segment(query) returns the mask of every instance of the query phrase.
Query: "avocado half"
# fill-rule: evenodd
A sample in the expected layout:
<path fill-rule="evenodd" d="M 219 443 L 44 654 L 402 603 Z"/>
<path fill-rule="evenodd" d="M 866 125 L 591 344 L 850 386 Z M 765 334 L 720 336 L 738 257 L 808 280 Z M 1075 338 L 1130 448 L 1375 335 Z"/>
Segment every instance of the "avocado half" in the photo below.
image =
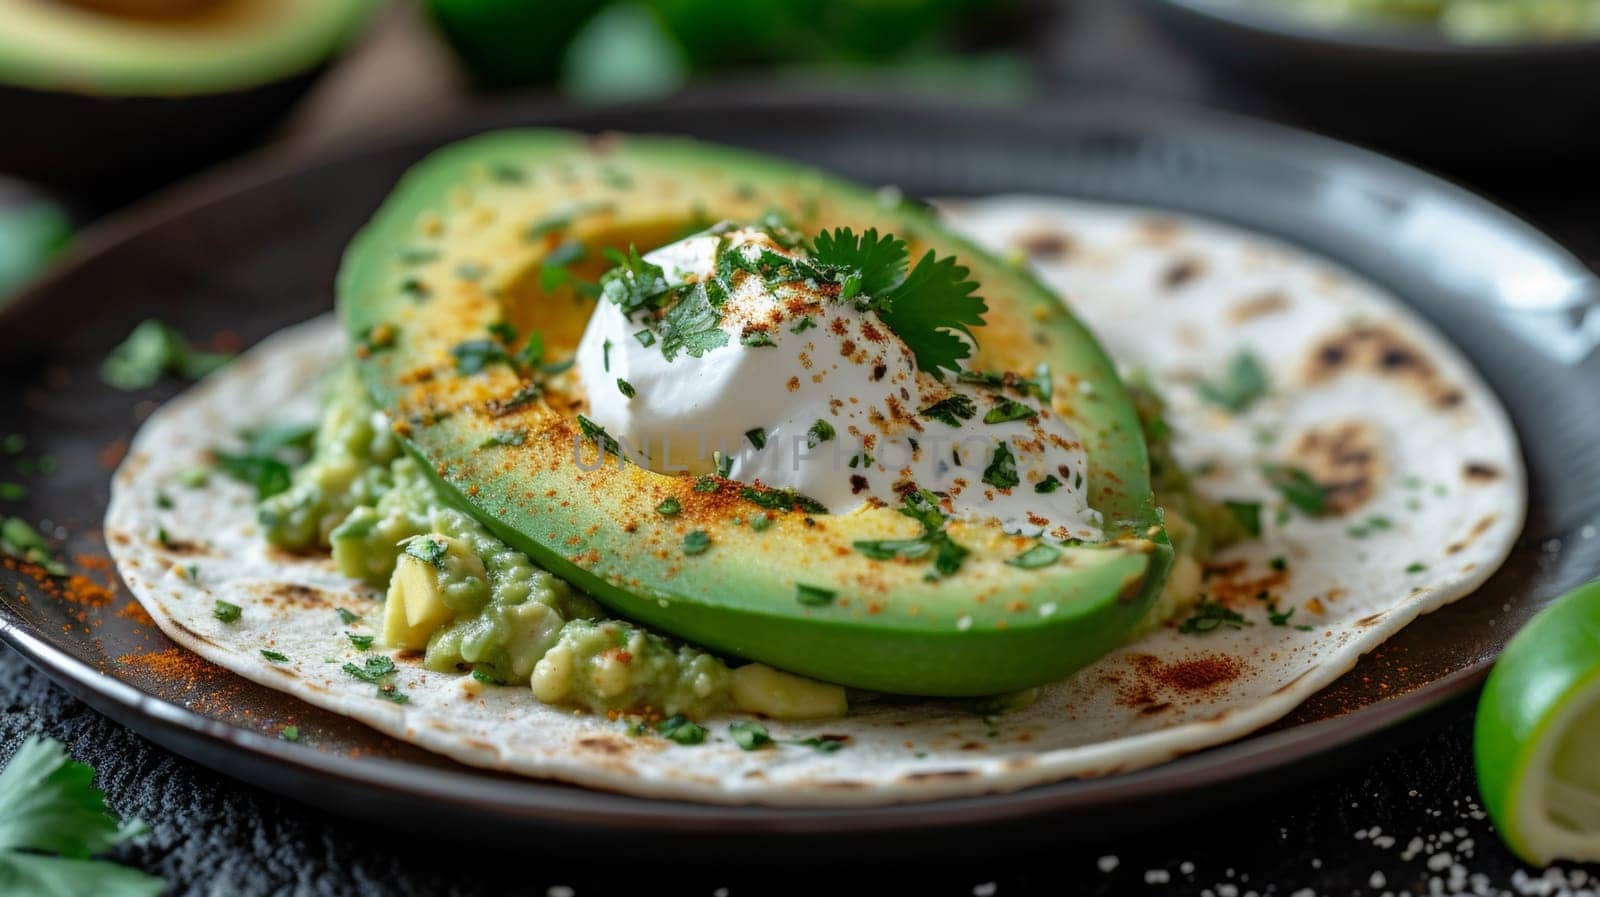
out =
<path fill-rule="evenodd" d="M 349 41 L 378 5 L 377 0 L 0 0 L 0 119 L 6 122 L 6 139 L 0 142 L 0 170 L 60 185 L 129 193 L 242 149 L 276 123 L 311 86 L 324 63 Z"/>
<path fill-rule="evenodd" d="M 339 308 L 365 382 L 408 446 L 452 498 L 510 544 L 620 614 L 710 649 L 845 685 L 890 693 L 953 696 L 1003 693 L 1060 679 L 1120 645 L 1160 592 L 1173 555 L 1152 496 L 1146 450 L 1134 407 L 1100 345 L 1037 280 L 953 235 L 919 208 L 814 170 L 738 150 L 671 138 L 588 136 L 559 131 L 513 131 L 486 135 L 440 150 L 410 171 L 346 253 L 338 284 Z M 803 233 L 840 226 L 891 232 L 909 242 L 913 259 L 931 248 L 969 267 L 990 309 L 970 368 L 1028 371 L 1045 362 L 1052 373 L 1056 411 L 1069 419 L 1088 448 L 1090 503 L 1104 515 L 1107 542 L 1067 548 L 1052 566 L 1026 570 L 1005 563 L 1035 543 L 992 527 L 952 521 L 948 533 L 973 552 L 953 577 L 929 577 L 927 564 L 869 559 L 851 548 L 855 540 L 916 536 L 918 525 L 891 507 L 828 515 L 764 510 L 741 497 L 738 483 L 703 492 L 690 477 L 659 474 L 609 457 L 603 466 L 576 420 L 584 405 L 575 376 L 551 378 L 537 398 L 510 365 L 492 365 L 468 376 L 458 372 L 452 349 L 509 323 L 520 336 L 540 332 L 547 362 L 570 358 L 594 304 L 564 278 L 544 276 L 544 258 L 557 251 L 573 274 L 592 279 L 606 267 L 601 249 L 652 248 L 717 220 L 755 221 L 774 209 L 786 214 Z M 698 529 L 710 536 L 710 550 L 687 555 L 684 537 Z M 494 438 L 510 429 L 525 434 L 519 446 Z M 682 506 L 672 517 L 655 510 L 670 497 Z M 837 595 L 829 604 L 813 601 L 818 589 Z"/>

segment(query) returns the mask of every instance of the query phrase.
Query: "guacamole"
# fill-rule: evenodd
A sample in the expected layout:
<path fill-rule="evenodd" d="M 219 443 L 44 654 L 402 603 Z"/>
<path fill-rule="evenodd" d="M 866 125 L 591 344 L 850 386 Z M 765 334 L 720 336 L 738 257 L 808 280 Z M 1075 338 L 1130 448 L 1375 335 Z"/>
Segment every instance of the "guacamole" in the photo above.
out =
<path fill-rule="evenodd" d="M 311 459 L 295 471 L 291 489 L 263 501 L 258 516 L 267 540 L 287 550 L 329 549 L 341 573 L 389 589 L 384 640 L 390 648 L 423 650 L 426 667 L 443 672 L 467 672 L 488 683 L 530 685 L 539 700 L 601 712 L 612 711 L 701 717 L 732 708 L 788 717 L 821 707 L 844 709 L 843 689 L 748 665 L 736 673 L 718 657 L 605 617 L 597 604 L 498 539 L 469 515 L 450 507 L 411 457 L 404 454 L 348 366 L 331 377 Z M 387 619 L 403 606 L 417 626 Z M 772 687 L 757 690 L 748 684 L 757 680 Z"/>
<path fill-rule="evenodd" d="M 1283 0 L 1307 17 L 1337 25 L 1382 24 L 1435 26 L 1450 38 L 1464 42 L 1497 42 L 1583 39 L 1600 35 L 1600 0 Z"/>

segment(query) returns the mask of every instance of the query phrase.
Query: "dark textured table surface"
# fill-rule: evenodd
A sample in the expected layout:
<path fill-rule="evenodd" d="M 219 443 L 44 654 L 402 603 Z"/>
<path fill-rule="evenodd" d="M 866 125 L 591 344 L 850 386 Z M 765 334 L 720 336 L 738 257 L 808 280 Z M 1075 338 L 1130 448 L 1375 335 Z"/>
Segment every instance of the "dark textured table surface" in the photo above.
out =
<path fill-rule="evenodd" d="M 536 843 L 512 854 L 483 853 L 464 832 L 430 843 L 388 833 L 379 821 L 336 818 L 246 786 L 152 745 L 66 695 L 4 648 L 0 650 L 0 750 L 7 757 L 30 732 L 61 738 L 75 756 L 94 764 L 116 810 L 145 820 L 152 832 L 143 843 L 119 850 L 117 858 L 164 877 L 175 894 L 589 895 L 627 892 L 743 895 L 853 893 L 988 895 L 1095 893 L 1173 893 L 1220 897 L 1328 894 L 1595 893 L 1600 869 L 1565 867 L 1549 873 L 1525 869 L 1501 847 L 1479 805 L 1471 767 L 1471 702 L 1449 705 L 1364 748 L 1333 758 L 1322 776 L 1267 800 L 1227 807 L 1201 819 L 1153 820 L 1149 835 L 1100 844 L 1072 841 L 1041 855 L 1013 856 L 975 831 L 966 856 L 929 857 L 910 868 L 840 866 L 821 856 L 804 869 L 746 866 L 707 843 L 705 854 L 669 868 L 635 868 L 619 857 L 603 863 L 547 854 Z M 1215 79 L 1156 35 L 1126 0 L 1085 0 L 1040 38 L 1038 61 L 1047 92 L 1082 91 L 1202 103 L 1291 119 L 1288 111 Z M 1595 264 L 1600 261 L 1600 187 L 1593 176 L 1543 175 L 1507 168 L 1457 176 L 1516 207 Z M 308 111 L 301 125 L 326 142 L 361 128 L 360 110 L 373 114 L 361 91 L 386 90 L 390 104 L 439 100 L 454 82 L 415 75 L 412 57 L 402 64 L 410 78 L 383 77 L 412 35 L 398 34 L 367 50 L 367 57 L 389 55 L 388 63 L 357 59 Z"/>

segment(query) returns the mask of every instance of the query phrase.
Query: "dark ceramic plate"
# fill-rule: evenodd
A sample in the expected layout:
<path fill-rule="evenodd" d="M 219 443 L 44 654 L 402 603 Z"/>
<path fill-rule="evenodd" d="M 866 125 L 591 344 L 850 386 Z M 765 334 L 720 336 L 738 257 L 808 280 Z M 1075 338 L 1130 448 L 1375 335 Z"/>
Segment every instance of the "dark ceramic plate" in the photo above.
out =
<path fill-rule="evenodd" d="M 1600 139 L 1600 39 L 1539 43 L 1464 44 L 1450 40 L 1434 28 L 1373 25 L 1326 27 L 1285 12 L 1288 0 L 1144 0 L 1145 7 L 1177 38 L 1178 43 L 1252 88 L 1275 94 L 1292 108 L 1297 118 L 1337 134 L 1435 159 L 1472 163 L 1514 157 L 1576 161 L 1591 156 Z"/>
<path fill-rule="evenodd" d="M 1574 258 L 1525 223 L 1467 192 L 1375 155 L 1278 127 L 1191 114 L 1119 111 L 1081 106 L 1013 110 L 712 95 L 655 106 L 583 111 L 512 107 L 416 139 L 327 161 L 258 163 L 206 179 L 105 226 L 0 319 L 0 376 L 13 400 L 0 407 L 0 434 L 24 433 L 28 448 L 0 462 L 0 474 L 45 452 L 59 462 L 55 474 L 27 476 L 29 498 L 6 509 L 63 536 L 78 568 L 105 588 L 44 586 L 17 570 L 0 569 L 0 636 L 73 693 L 158 742 L 237 777 L 340 812 L 479 838 L 539 842 L 671 852 L 715 835 L 719 849 L 790 851 L 818 846 L 876 852 L 899 843 L 929 852 L 985 826 L 989 845 L 1138 826 L 1326 766 L 1327 755 L 1474 688 L 1511 633 L 1546 601 L 1600 569 L 1600 541 L 1579 535 L 1600 518 L 1600 417 L 1592 413 L 1600 378 L 1600 282 Z M 420 751 L 189 658 L 146 624 L 105 563 L 98 525 L 107 500 L 109 469 L 144 415 L 180 388 L 174 383 L 134 395 L 109 390 L 95 376 L 98 361 L 136 322 L 157 315 L 197 338 L 247 343 L 328 308 L 340 250 L 407 166 L 442 142 L 486 128 L 533 122 L 583 128 L 687 133 L 801 159 L 871 183 L 895 183 L 914 195 L 964 195 L 1033 190 L 1196 212 L 1281 236 L 1350 265 L 1411 301 L 1471 354 L 1510 407 L 1526 446 L 1533 491 L 1529 526 L 1509 563 L 1481 592 L 1414 624 L 1353 671 L 1266 732 L 1147 771 L 943 803 L 849 810 L 706 806 L 638 799 L 480 772 Z M 299 726 L 299 744 L 273 737 L 287 723 Z"/>

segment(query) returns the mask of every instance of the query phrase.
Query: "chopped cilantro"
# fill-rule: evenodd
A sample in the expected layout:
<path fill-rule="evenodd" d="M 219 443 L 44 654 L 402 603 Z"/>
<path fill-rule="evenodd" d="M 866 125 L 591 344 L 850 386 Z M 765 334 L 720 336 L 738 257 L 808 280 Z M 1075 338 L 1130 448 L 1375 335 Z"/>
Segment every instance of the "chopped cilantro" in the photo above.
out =
<path fill-rule="evenodd" d="M 636 390 L 631 383 L 622 378 L 616 378 L 616 386 L 621 394 L 630 399 L 636 397 Z"/>
<path fill-rule="evenodd" d="M 1207 402 L 1234 413 L 1244 412 L 1257 400 L 1268 393 L 1270 386 L 1267 373 L 1253 354 L 1243 350 L 1233 357 L 1223 375 L 1215 380 L 1201 382 L 1197 387 L 1199 395 Z"/>
<path fill-rule="evenodd" d="M 634 337 L 639 341 L 642 346 L 647 348 L 655 344 L 656 340 L 656 335 L 651 329 L 642 329 L 634 333 Z"/>
<path fill-rule="evenodd" d="M 1288 565 L 1286 557 L 1281 556 L 1275 556 L 1269 560 L 1269 565 L 1273 570 L 1281 572 L 1287 570 Z"/>
<path fill-rule="evenodd" d="M 674 497 L 668 497 L 662 501 L 656 506 L 655 510 L 660 514 L 668 517 L 675 516 L 681 512 L 682 506 L 680 500 Z"/>
<path fill-rule="evenodd" d="M 575 364 L 575 357 L 569 357 L 568 359 L 558 362 L 552 362 L 541 365 L 539 369 L 542 373 L 548 376 L 555 376 L 563 373 L 572 368 Z"/>
<path fill-rule="evenodd" d="M 363 664 L 359 666 L 352 662 L 347 662 L 341 667 L 344 673 L 362 681 L 375 684 L 396 671 L 396 667 L 391 658 L 387 656 L 378 655 L 366 657 Z"/>
<path fill-rule="evenodd" d="M 344 608 L 340 607 L 336 611 L 342 623 L 346 625 L 353 625 L 361 620 L 360 616 Z"/>
<path fill-rule="evenodd" d="M 443 539 L 428 535 L 423 535 L 410 538 L 404 542 L 404 554 L 435 567 L 441 567 L 448 553 L 447 543 Z"/>
<path fill-rule="evenodd" d="M 768 330 L 755 329 L 742 334 L 740 341 L 743 347 L 775 347 L 777 344 Z"/>
<path fill-rule="evenodd" d="M 1405 572 L 1412 575 L 1424 572 L 1429 568 L 1426 565 L 1419 562 L 1414 562 L 1405 567 Z"/>
<path fill-rule="evenodd" d="M 774 522 L 772 518 L 765 515 L 758 515 L 750 520 L 750 527 L 753 531 L 760 532 L 764 531 L 770 528 Z"/>
<path fill-rule="evenodd" d="M 790 328 L 790 332 L 797 334 L 802 333 L 817 326 L 814 320 L 811 316 L 807 315 L 798 319 L 794 325 Z"/>
<path fill-rule="evenodd" d="M 543 361 L 545 348 L 542 334 L 537 331 L 531 331 L 522 349 L 518 351 L 513 360 L 513 365 L 520 370 L 529 370 L 539 367 Z"/>
<path fill-rule="evenodd" d="M 823 753 L 833 753 L 845 747 L 848 741 L 848 736 L 822 735 L 788 741 L 783 743 L 804 747 L 809 747 Z"/>
<path fill-rule="evenodd" d="M 728 729 L 730 737 L 741 748 L 747 751 L 756 750 L 767 746 L 773 743 L 771 736 L 763 726 L 753 721 L 745 721 L 741 720 L 730 724 Z"/>
<path fill-rule="evenodd" d="M 410 700 L 409 696 L 391 685 L 381 685 L 376 690 L 376 695 L 395 704 L 407 704 Z"/>
<path fill-rule="evenodd" d="M 575 415 L 579 425 L 580 433 L 584 438 L 592 442 L 604 452 L 620 456 L 621 448 L 619 443 L 597 424 L 582 414 Z"/>
<path fill-rule="evenodd" d="M 1046 475 L 1046 477 L 1036 484 L 1033 490 L 1037 493 L 1044 494 L 1052 493 L 1058 490 L 1062 484 L 1060 480 L 1053 475 Z"/>
<path fill-rule="evenodd" d="M 1257 502 L 1251 502 L 1228 500 L 1224 500 L 1223 504 L 1226 509 L 1245 532 L 1253 538 L 1261 537 L 1261 504 Z"/>
<path fill-rule="evenodd" d="M 223 600 L 217 599 L 214 603 L 212 614 L 215 619 L 225 623 L 237 622 L 242 617 L 242 607 Z"/>
<path fill-rule="evenodd" d="M 288 662 L 289 658 L 285 655 L 279 652 L 267 649 L 261 649 L 260 653 L 262 657 L 273 663 L 281 663 Z"/>
<path fill-rule="evenodd" d="M 796 599 L 799 604 L 812 607 L 826 606 L 832 604 L 837 596 L 837 591 L 805 584 L 796 584 Z"/>
<path fill-rule="evenodd" d="M 996 424 L 1032 418 L 1038 415 L 1037 410 L 1025 404 L 1008 399 L 1004 399 L 989 409 L 983 418 L 984 424 Z"/>
<path fill-rule="evenodd" d="M 507 345 L 514 343 L 517 337 L 517 331 L 513 325 L 505 321 L 496 321 L 486 326 L 487 331 L 501 342 Z"/>
<path fill-rule="evenodd" d="M 1251 624 L 1240 614 L 1215 601 L 1204 600 L 1198 604 L 1193 615 L 1181 623 L 1179 632 L 1185 634 L 1203 634 L 1222 628 L 1242 629 Z"/>
<path fill-rule="evenodd" d="M 660 720 L 656 725 L 656 730 L 662 737 L 681 745 L 689 746 L 701 744 L 705 741 L 708 733 L 705 728 L 691 721 L 681 714 Z"/>
<path fill-rule="evenodd" d="M 1058 548 L 1045 544 L 1039 544 L 1032 547 L 1015 557 L 1009 559 L 1004 563 L 1023 569 L 1036 569 L 1052 565 L 1060 558 L 1061 552 Z"/>
<path fill-rule="evenodd" d="M 818 418 L 807 431 L 807 448 L 815 448 L 822 443 L 832 440 L 836 435 L 833 426 L 825 420 Z"/>
<path fill-rule="evenodd" d="M 745 435 L 748 441 L 758 450 L 765 448 L 767 443 L 767 437 L 764 429 L 759 427 L 745 432 Z"/>
<path fill-rule="evenodd" d="M 1276 600 L 1268 604 L 1268 617 L 1270 625 L 1282 627 L 1289 625 L 1289 620 L 1293 615 L 1296 609 L 1292 607 L 1285 611 L 1280 612 Z"/>
<path fill-rule="evenodd" d="M 704 493 L 713 493 L 720 490 L 721 485 L 715 477 L 709 474 L 703 475 L 697 479 L 693 487 L 694 491 Z"/>
<path fill-rule="evenodd" d="M 577 204 L 533 223 L 524 231 L 523 238 L 531 242 L 539 239 L 549 234 L 568 229 L 577 218 L 609 210 L 613 207 L 608 203 L 595 202 Z"/>
<path fill-rule="evenodd" d="M 291 484 L 291 475 L 288 465 L 274 457 L 254 454 L 237 454 L 213 451 L 217 469 L 227 476 L 255 487 L 259 501 L 288 490 Z"/>
<path fill-rule="evenodd" d="M 828 514 L 827 507 L 814 499 L 801 495 L 791 489 L 762 489 L 750 486 L 744 486 L 739 490 L 742 498 L 768 510 L 790 511 L 797 507 L 809 514 Z"/>
<path fill-rule="evenodd" d="M 452 353 L 457 371 L 466 377 L 480 373 L 493 364 L 509 364 L 511 360 L 504 348 L 498 342 L 487 339 L 472 339 L 453 346 Z"/>
<path fill-rule="evenodd" d="M 1003 441 L 996 443 L 991 461 L 983 473 L 982 481 L 996 488 L 1004 490 L 1017 486 L 1020 481 L 1013 456 L 1006 442 Z"/>
<path fill-rule="evenodd" d="M 526 432 L 521 429 L 508 429 L 499 431 L 489 436 L 480 445 L 483 449 L 497 446 L 519 446 L 524 444 L 526 439 Z"/>
<path fill-rule="evenodd" d="M 685 555 L 694 556 L 702 554 L 708 550 L 711 544 L 710 535 L 703 530 L 695 530 L 685 535 L 683 543 L 683 551 Z"/>
<path fill-rule="evenodd" d="M 114 349 L 102 363 L 100 369 L 101 379 L 112 387 L 127 391 L 142 389 L 154 385 L 164 373 L 192 380 L 198 379 L 213 371 L 231 359 L 231 355 L 198 351 L 175 329 L 156 319 L 147 319 L 134 328 L 126 339 Z"/>
<path fill-rule="evenodd" d="M 293 742 L 298 741 L 300 733 L 297 726 L 289 725 L 280 730 L 279 737 L 283 740 Z"/>
<path fill-rule="evenodd" d="M 644 260 L 632 245 L 626 255 L 607 249 L 605 255 L 616 266 L 603 275 L 600 281 L 602 297 L 618 305 L 626 316 L 636 311 L 649 306 L 670 290 L 663 268 Z"/>
<path fill-rule="evenodd" d="M 354 647 L 360 650 L 365 651 L 370 649 L 374 642 L 374 636 L 369 634 L 359 634 L 347 632 L 345 634 Z"/>
<path fill-rule="evenodd" d="M 1311 516 L 1321 515 L 1327 508 L 1328 490 L 1304 471 L 1298 468 L 1275 464 L 1263 464 L 1260 470 L 1271 486 L 1279 492 L 1288 504 Z"/>
<path fill-rule="evenodd" d="M 486 667 L 482 666 L 474 666 L 471 673 L 472 678 L 477 681 L 489 685 L 495 685 L 499 686 L 508 684 L 497 676 Z"/>
<path fill-rule="evenodd" d="M 962 394 L 955 394 L 919 410 L 919 415 L 942 422 L 952 427 L 960 427 L 962 421 L 970 419 L 976 414 L 976 407 L 971 398 Z"/>
<path fill-rule="evenodd" d="M 728 334 L 719 328 L 721 317 L 718 307 L 720 302 L 713 302 L 714 295 L 720 295 L 720 288 L 709 281 L 696 284 L 668 309 L 658 324 L 661 351 L 668 362 L 673 361 L 681 351 L 696 359 L 711 350 L 728 345 Z"/>

